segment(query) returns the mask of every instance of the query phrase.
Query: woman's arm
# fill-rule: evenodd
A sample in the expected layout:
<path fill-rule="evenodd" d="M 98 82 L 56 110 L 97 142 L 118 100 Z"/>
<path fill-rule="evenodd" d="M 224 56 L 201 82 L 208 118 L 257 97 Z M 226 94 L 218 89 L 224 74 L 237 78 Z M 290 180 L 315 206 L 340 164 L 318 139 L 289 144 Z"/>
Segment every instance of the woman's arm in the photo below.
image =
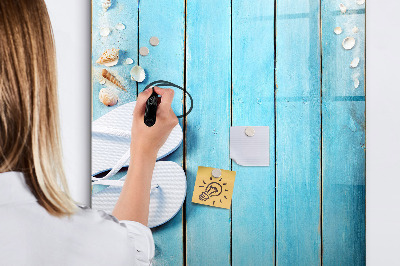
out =
<path fill-rule="evenodd" d="M 131 157 L 126 179 L 119 198 L 113 211 L 113 215 L 120 220 L 130 220 L 139 222 L 147 226 L 148 220 L 150 196 L 151 182 L 152 175 L 155 164 L 158 151 L 165 142 L 173 128 L 178 124 L 178 120 L 171 107 L 174 94 L 173 89 L 162 89 L 154 86 L 155 92 L 161 96 L 161 101 L 157 110 L 157 120 L 153 127 L 147 127 L 144 123 L 144 116 L 146 101 L 152 92 L 151 88 L 139 94 L 133 115 L 133 119 L 131 136 Z"/>

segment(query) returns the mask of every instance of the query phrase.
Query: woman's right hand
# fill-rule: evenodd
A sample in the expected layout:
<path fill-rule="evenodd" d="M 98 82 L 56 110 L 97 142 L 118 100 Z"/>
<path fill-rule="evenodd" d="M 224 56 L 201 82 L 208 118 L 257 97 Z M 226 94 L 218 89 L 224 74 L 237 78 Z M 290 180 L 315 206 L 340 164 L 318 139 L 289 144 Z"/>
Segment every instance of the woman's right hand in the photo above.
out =
<path fill-rule="evenodd" d="M 157 109 L 156 117 L 156 123 L 151 127 L 146 126 L 144 122 L 144 117 L 146 102 L 152 93 L 152 88 L 149 88 L 139 94 L 133 114 L 132 130 L 131 135 L 131 156 L 133 157 L 137 156 L 152 157 L 156 157 L 159 150 L 165 142 L 173 128 L 178 124 L 178 120 L 171 107 L 174 95 L 174 90 L 170 89 L 165 89 L 157 87 L 154 87 L 154 91 L 161 96 L 161 101 Z"/>

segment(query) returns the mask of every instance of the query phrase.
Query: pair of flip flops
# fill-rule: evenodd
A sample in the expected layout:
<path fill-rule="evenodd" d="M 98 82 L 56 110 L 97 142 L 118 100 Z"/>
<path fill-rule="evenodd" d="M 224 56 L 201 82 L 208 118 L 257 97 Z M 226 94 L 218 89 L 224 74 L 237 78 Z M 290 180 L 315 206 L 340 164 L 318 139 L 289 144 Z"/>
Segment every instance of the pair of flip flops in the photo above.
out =
<path fill-rule="evenodd" d="M 130 152 L 132 115 L 136 102 L 130 102 L 115 109 L 96 120 L 92 124 L 92 179 L 93 183 L 92 204 L 92 208 L 102 210 L 111 213 L 119 197 L 126 176 L 119 179 L 115 179 L 115 175 L 121 168 L 129 166 Z M 182 206 L 186 195 L 186 178 L 185 173 L 179 165 L 173 162 L 167 161 L 157 161 L 154 168 L 153 172 L 150 195 L 149 217 L 148 224 L 150 228 L 158 226 L 165 223 L 174 217 L 178 212 Z M 157 155 L 157 160 L 159 160 L 170 154 L 178 148 L 182 142 L 183 136 L 182 128 L 178 124 L 171 132 L 166 142 L 160 149 Z M 110 171 L 103 177 L 95 177 L 97 175 Z"/>

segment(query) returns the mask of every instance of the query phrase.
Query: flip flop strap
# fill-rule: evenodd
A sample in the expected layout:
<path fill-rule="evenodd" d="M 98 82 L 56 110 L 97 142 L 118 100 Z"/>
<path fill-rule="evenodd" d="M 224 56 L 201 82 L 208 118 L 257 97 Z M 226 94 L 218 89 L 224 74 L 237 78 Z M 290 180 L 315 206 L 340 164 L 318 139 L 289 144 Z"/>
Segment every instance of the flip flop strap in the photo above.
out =
<path fill-rule="evenodd" d="M 93 183 L 96 185 L 104 185 L 118 187 L 122 187 L 124 185 L 124 181 L 126 180 L 120 180 L 123 179 L 127 176 L 125 176 L 119 180 L 98 180 Z M 157 184 L 151 186 L 151 193 L 155 192 L 160 186 Z"/>

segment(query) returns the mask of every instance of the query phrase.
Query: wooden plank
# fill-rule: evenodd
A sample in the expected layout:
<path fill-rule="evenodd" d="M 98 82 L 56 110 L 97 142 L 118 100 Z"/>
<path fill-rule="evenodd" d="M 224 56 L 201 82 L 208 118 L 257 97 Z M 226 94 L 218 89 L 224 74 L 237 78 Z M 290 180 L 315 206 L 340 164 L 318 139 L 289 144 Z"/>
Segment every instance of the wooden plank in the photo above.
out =
<path fill-rule="evenodd" d="M 138 14 L 137 5 L 133 4 L 130 0 L 115 1 L 108 11 L 104 12 L 100 2 L 92 2 L 92 94 L 92 120 L 95 120 L 114 109 L 126 103 L 136 100 L 136 83 L 130 80 L 130 66 L 123 63 L 128 57 L 133 59 L 137 58 L 138 50 L 137 45 L 138 23 Z M 119 79 L 120 82 L 124 85 L 128 92 L 120 90 L 118 104 L 111 107 L 106 106 L 100 102 L 98 96 L 101 88 L 112 87 L 119 90 L 116 86 L 108 82 L 102 86 L 99 82 L 101 79 L 101 70 L 105 68 Z M 96 63 L 97 60 L 105 50 L 110 48 L 115 48 L 120 49 L 120 58 L 118 64 L 112 67 L 106 67 Z M 109 36 L 103 38 L 100 34 L 100 29 L 106 27 L 110 28 L 111 32 Z M 121 171 L 110 179 L 119 179 L 126 175 L 126 169 L 122 169 Z M 126 29 L 122 31 L 115 30 L 115 26 L 119 23 L 126 25 Z M 92 193 L 96 192 L 102 188 L 94 187 Z"/>
<path fill-rule="evenodd" d="M 365 230 L 365 111 L 365 88 L 364 84 L 365 70 L 365 9 L 354 2 L 346 4 L 348 11 L 344 14 L 340 13 L 337 2 L 323 1 L 322 6 L 323 91 L 323 169 L 323 264 L 328 265 L 365 265 L 366 261 Z M 343 50 L 341 41 L 348 36 L 353 36 L 356 40 L 356 44 L 352 50 Z M 350 68 L 350 63 L 354 57 L 360 57 L 360 65 L 356 68 Z M 333 33 L 333 29 L 338 26 L 342 27 L 343 32 L 340 36 Z M 359 75 L 360 86 L 355 89 L 353 79 Z M 355 25 L 360 29 L 358 33 L 351 32 Z"/>
<path fill-rule="evenodd" d="M 139 56 L 139 64 L 146 70 L 146 79 L 138 85 L 139 92 L 143 90 L 146 85 L 153 81 L 160 80 L 165 80 L 183 86 L 184 63 L 184 42 L 185 20 L 185 5 L 184 0 L 171 1 L 165 0 L 157 1 L 140 1 L 139 20 L 139 47 L 145 47 L 149 48 L 149 55 L 145 56 Z M 165 224 L 152 230 L 156 248 L 156 254 L 153 265 L 183 265 L 183 238 L 182 209 L 172 220 Z M 173 110 L 178 115 L 182 114 L 183 110 L 183 93 L 180 89 L 175 89 L 175 96 L 173 104 Z M 174 152 L 162 160 L 173 161 L 181 165 L 183 160 L 183 144 Z M 158 46 L 151 46 L 149 41 L 152 36 L 158 37 L 160 41 Z M 182 127 L 182 118 L 180 122 Z"/>
<path fill-rule="evenodd" d="M 270 167 L 248 167 L 240 166 L 233 162 L 231 167 L 237 172 L 232 202 L 232 265 L 273 265 L 275 257 L 275 170 L 274 113 L 274 2 L 261 0 L 251 1 L 239 0 L 241 1 L 233 1 L 232 11 L 232 110 L 233 126 L 270 126 Z"/>
<path fill-rule="evenodd" d="M 187 24 L 186 87 L 193 97 L 194 101 L 193 111 L 187 117 L 187 151 L 186 158 L 188 186 L 188 191 L 186 205 L 186 261 L 187 265 L 230 265 L 230 235 L 231 231 L 229 210 L 191 203 L 198 165 L 226 169 L 230 169 L 229 148 L 229 134 L 231 106 L 230 102 L 231 80 L 231 6 L 228 0 L 215 1 L 209 0 L 187 1 Z"/>
<path fill-rule="evenodd" d="M 277 185 L 276 198 L 276 263 L 280 265 L 319 265 L 321 261 L 320 201 L 321 187 L 321 157 L 320 150 L 321 140 L 320 69 L 319 1 L 303 1 L 277 0 L 276 42 L 276 161 L 277 165 L 276 180 Z"/>
<path fill-rule="evenodd" d="M 104 12 L 101 6 L 101 1 L 92 1 L 92 95 L 93 121 L 110 111 L 125 103 L 130 102 L 136 99 L 136 84 L 130 80 L 130 66 L 122 63 L 128 56 L 136 61 L 138 51 L 137 46 L 137 32 L 138 26 L 137 22 L 138 16 L 136 4 L 132 4 L 132 0 L 120 0 L 118 1 L 113 1 L 113 4 L 107 12 Z M 99 81 L 101 77 L 101 71 L 104 67 L 118 78 L 123 85 L 128 89 L 128 93 L 121 91 L 119 95 L 119 101 L 117 105 L 110 107 L 104 105 L 99 101 L 98 97 L 100 89 L 108 86 L 116 88 L 115 86 L 107 82 L 105 85 L 101 85 Z M 107 67 L 97 64 L 96 61 L 105 50 L 110 48 L 115 48 L 120 49 L 120 62 L 115 66 L 111 67 Z M 108 27 L 112 29 L 110 35 L 106 37 L 100 36 L 100 28 Z M 115 26 L 120 22 L 126 24 L 126 29 L 122 31 L 115 30 Z"/>

